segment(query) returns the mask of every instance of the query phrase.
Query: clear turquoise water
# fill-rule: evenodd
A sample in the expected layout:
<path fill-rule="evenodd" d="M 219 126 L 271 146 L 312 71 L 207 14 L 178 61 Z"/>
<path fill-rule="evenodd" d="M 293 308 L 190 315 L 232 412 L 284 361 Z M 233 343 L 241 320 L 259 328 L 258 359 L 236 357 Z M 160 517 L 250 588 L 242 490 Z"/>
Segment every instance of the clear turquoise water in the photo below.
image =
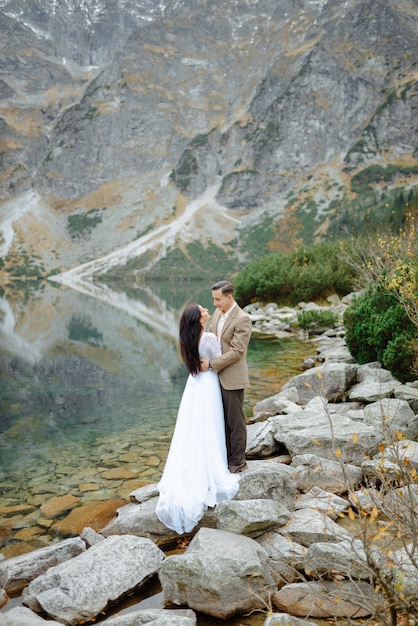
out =
<path fill-rule="evenodd" d="M 47 283 L 34 296 L 25 301 L 2 298 L 0 304 L 3 313 L 0 336 L 0 488 L 7 494 L 25 466 L 30 465 L 32 473 L 58 456 L 64 458 L 66 449 L 80 456 L 80 464 L 107 437 L 118 437 L 121 442 L 136 429 L 148 442 L 147 447 L 152 449 L 153 441 L 171 434 L 187 374 L 179 356 L 177 344 L 177 322 L 185 303 L 196 298 L 189 296 L 191 285 L 183 285 L 184 295 L 177 294 L 182 308 L 174 309 L 171 304 L 156 298 L 144 301 L 140 290 L 123 303 L 126 310 L 64 288 L 58 288 Z M 252 383 L 246 394 L 245 411 L 250 416 L 255 402 L 277 392 L 285 381 L 300 370 L 300 364 L 309 349 L 304 343 L 295 339 L 283 340 L 254 335 L 249 346 L 248 361 Z M 198 294 L 200 302 L 212 309 L 210 295 Z M 149 316 L 153 325 L 148 324 Z"/>
<path fill-rule="evenodd" d="M 147 482 L 158 481 L 163 467 L 187 374 L 179 356 L 177 340 L 177 323 L 185 304 L 195 300 L 212 310 L 210 294 L 203 285 L 182 284 L 166 301 L 149 291 L 133 290 L 126 292 L 105 291 L 105 297 L 95 298 L 45 282 L 31 297 L 23 297 L 17 292 L 0 298 L 0 480 L 1 506 L 41 503 L 53 495 L 49 490 L 59 493 L 74 493 L 82 499 L 109 500 L 123 494 L 124 481 L 102 481 L 103 470 L 120 466 L 119 460 L 125 453 L 134 454 L 134 461 L 123 464 Z M 245 410 L 249 417 L 256 402 L 279 391 L 283 383 L 299 372 L 303 358 L 312 352 L 309 344 L 295 339 L 283 340 L 253 334 L 248 351 L 250 386 L 246 393 Z M 0 517 L 1 552 L 7 557 L 39 547 L 59 538 L 45 531 L 42 535 L 23 540 L 17 538 L 18 530 L 37 526 L 38 509 L 30 514 Z M 144 596 L 134 597 L 117 610 L 131 610 L 131 606 L 160 606 L 163 599 L 157 585 L 147 589 Z M 263 624 L 264 616 L 228 620 L 224 624 Z M 101 487 L 91 493 L 79 492 L 79 484 L 97 479 Z M 217 621 L 200 615 L 198 624 L 209 626 Z M 149 465 L 149 458 L 158 460 Z M 165 291 L 159 284 L 159 294 Z"/>

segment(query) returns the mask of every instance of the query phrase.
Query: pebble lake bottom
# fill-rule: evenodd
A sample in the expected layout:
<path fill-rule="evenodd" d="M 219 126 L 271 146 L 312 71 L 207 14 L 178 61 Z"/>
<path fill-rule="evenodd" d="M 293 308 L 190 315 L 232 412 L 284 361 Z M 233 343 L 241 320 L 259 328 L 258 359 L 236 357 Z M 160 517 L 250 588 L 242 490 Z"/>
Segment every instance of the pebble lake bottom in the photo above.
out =
<path fill-rule="evenodd" d="M 13 439 L 16 444 L 23 437 L 22 446 L 30 453 L 16 456 L 23 463 L 12 463 L 13 471 L 5 476 L 5 467 L 2 468 L 2 491 L 8 502 L 22 503 L 22 486 L 27 483 L 28 495 L 36 477 L 55 482 L 71 476 L 70 472 L 81 469 L 80 464 L 85 464 L 87 473 L 92 473 L 91 459 L 96 459 L 97 469 L 109 462 L 110 449 L 114 447 L 114 434 L 109 436 L 109 446 L 106 446 L 106 438 L 99 429 L 94 438 L 91 429 L 95 422 L 89 423 L 89 430 L 80 436 L 79 440 L 66 438 L 65 445 L 59 444 L 56 437 L 40 445 L 40 441 L 45 437 L 45 427 L 41 420 L 33 420 L 28 416 L 14 432 Z M 245 411 L 247 416 L 252 415 L 252 409 L 256 402 L 278 392 L 288 378 L 299 373 L 303 359 L 312 354 L 313 347 L 309 342 L 292 339 L 284 340 L 262 335 L 254 335 L 251 340 L 248 356 L 250 384 L 245 397 Z M 105 615 L 98 616 L 96 623 L 116 614 L 122 614 L 141 608 L 162 608 L 164 599 L 158 580 L 153 580 L 141 590 L 129 596 L 116 606 L 109 608 Z M 161 446 L 167 453 L 170 440 L 170 431 L 174 425 L 172 416 L 169 427 L 161 421 L 156 428 L 149 429 L 144 455 L 135 457 L 139 462 L 142 457 L 144 465 L 142 471 L 146 480 L 150 482 L 159 480 L 164 461 L 155 466 L 145 465 Z M 261 626 L 267 617 L 265 612 L 248 615 L 238 615 L 224 621 L 202 614 L 197 614 L 197 626 L 211 626 L 222 623 L 226 626 Z M 25 551 L 49 544 L 38 536 L 26 544 L 14 539 L 0 551 L 6 556 L 19 553 L 19 547 Z M 116 438 L 124 451 L 133 449 L 132 438 L 139 437 L 143 442 L 146 434 L 143 423 L 140 429 L 121 430 Z M 104 483 L 103 489 L 90 492 L 97 499 L 114 496 L 116 486 Z M 13 598 L 0 612 L 21 604 L 21 598 Z M 178 393 L 172 395 L 179 399 L 184 383 L 180 379 Z M 65 458 L 72 457 L 71 468 L 65 469 Z M 123 482 L 131 483 L 126 479 L 117 487 L 116 494 L 123 491 Z M 46 469 L 40 472 L 39 461 L 46 464 Z M 31 432 L 32 444 L 25 438 Z M 36 443 L 38 448 L 37 454 L 32 451 Z M 174 414 L 177 403 L 172 402 Z M 96 456 L 91 455 L 96 449 Z"/>
<path fill-rule="evenodd" d="M 64 519 L 46 520 L 39 507 L 55 496 L 73 493 L 80 505 L 101 503 L 117 499 L 127 502 L 131 491 L 141 485 L 158 481 L 164 466 L 179 403 L 187 375 L 178 353 L 176 312 L 170 327 L 167 322 L 164 331 L 150 327 L 148 323 L 86 296 L 47 286 L 40 295 L 24 302 L 21 309 L 14 303 L 14 327 L 0 327 L 0 377 L 3 382 L 0 399 L 0 484 L 2 507 L 27 506 L 27 511 L 0 518 L 1 536 L 0 552 L 6 558 L 42 547 L 61 538 L 59 529 Z M 278 392 L 290 377 L 300 373 L 303 359 L 316 353 L 314 344 L 293 337 L 282 339 L 253 333 L 248 352 L 250 386 L 245 395 L 245 413 L 250 417 L 255 403 Z M 140 592 L 129 597 L 95 621 L 100 621 L 111 614 L 136 608 L 160 607 L 163 600 L 158 581 L 153 581 Z M 237 616 L 222 622 L 227 626 L 264 624 L 265 613 L 248 616 Z M 198 614 L 198 626 L 210 626 L 220 621 Z M 9 601 L 0 613 L 20 604 L 20 597 Z M 169 311 L 164 311 L 159 327 L 170 318 Z M 48 310 L 48 324 L 44 321 Z"/>

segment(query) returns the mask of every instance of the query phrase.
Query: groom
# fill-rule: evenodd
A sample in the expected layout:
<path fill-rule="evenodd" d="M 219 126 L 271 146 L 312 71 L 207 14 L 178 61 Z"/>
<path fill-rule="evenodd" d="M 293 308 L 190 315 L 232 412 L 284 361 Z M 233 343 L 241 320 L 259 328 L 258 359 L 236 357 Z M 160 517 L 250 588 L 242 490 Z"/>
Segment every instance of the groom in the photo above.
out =
<path fill-rule="evenodd" d="M 214 333 L 221 339 L 222 355 L 209 361 L 202 359 L 202 370 L 206 371 L 210 367 L 219 375 L 224 411 L 228 465 L 229 471 L 235 473 L 240 472 L 247 468 L 245 454 L 247 439 L 246 423 L 243 409 L 244 389 L 249 383 L 246 353 L 252 330 L 252 324 L 250 318 L 238 305 L 234 298 L 234 287 L 229 281 L 223 280 L 212 286 L 212 294 L 214 306 L 218 309 L 214 312 L 209 330 Z"/>

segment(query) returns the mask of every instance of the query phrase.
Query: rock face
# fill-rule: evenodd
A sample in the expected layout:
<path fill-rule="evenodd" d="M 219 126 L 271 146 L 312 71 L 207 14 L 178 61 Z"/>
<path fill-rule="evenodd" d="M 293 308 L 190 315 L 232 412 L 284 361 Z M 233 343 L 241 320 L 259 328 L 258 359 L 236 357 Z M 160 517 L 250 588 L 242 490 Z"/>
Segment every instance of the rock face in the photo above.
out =
<path fill-rule="evenodd" d="M 414 0 L 376 0 L 372 6 L 368 0 L 341 3 L 283 0 L 247 0 L 237 3 L 169 0 L 163 3 L 127 0 L 71 2 L 0 0 L 0 41 L 2 49 L 0 95 L 3 169 L 0 175 L 0 202 L 7 202 L 7 214 L 17 216 L 24 207 L 44 236 L 47 232 L 56 245 L 39 254 L 40 232 L 24 227 L 21 242 L 30 255 L 40 254 L 46 270 L 98 257 L 132 241 L 131 223 L 140 231 L 154 229 L 156 223 L 176 221 L 178 208 L 214 189 L 208 200 L 211 220 L 191 220 L 190 229 L 182 229 L 184 239 L 232 241 L 249 216 L 255 225 L 267 212 L 275 218 L 283 212 L 291 192 L 296 198 L 303 187 L 302 213 L 313 201 L 318 225 L 324 222 L 328 212 L 351 188 L 351 180 L 369 166 L 380 168 L 375 184 L 383 180 L 388 188 L 416 181 L 416 87 L 415 62 L 418 52 L 417 21 Z M 71 216 L 87 218 L 85 231 L 75 236 L 59 209 L 64 205 Z M 231 211 L 240 211 L 240 222 L 224 219 Z M 27 211 L 28 193 L 34 193 L 34 206 Z"/>

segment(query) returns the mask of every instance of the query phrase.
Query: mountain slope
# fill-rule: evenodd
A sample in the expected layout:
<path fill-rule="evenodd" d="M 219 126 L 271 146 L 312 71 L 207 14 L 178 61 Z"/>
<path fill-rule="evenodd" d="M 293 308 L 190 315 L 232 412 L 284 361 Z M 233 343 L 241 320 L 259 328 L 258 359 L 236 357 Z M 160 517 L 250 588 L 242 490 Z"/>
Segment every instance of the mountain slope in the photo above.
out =
<path fill-rule="evenodd" d="M 29 8 L 24 0 L 0 0 L 1 91 L 0 110 L 2 160 L 0 217 L 9 227 L 4 256 L 6 269 L 11 273 L 29 256 L 42 275 L 106 257 L 113 260 L 88 266 L 103 274 L 118 258 L 121 263 L 144 253 L 140 243 L 151 231 L 177 233 L 175 237 L 160 236 L 151 256 L 138 259 L 135 268 L 144 269 L 175 247 L 187 251 L 188 242 L 231 244 L 238 258 L 245 259 L 246 234 L 268 219 L 269 225 L 295 207 L 309 237 L 325 232 L 338 212 L 361 193 L 358 181 L 365 177 L 376 198 L 399 188 L 408 192 L 417 182 L 418 9 L 414 0 L 353 0 L 349 3 L 339 0 L 243 0 L 239 2 L 188 0 L 166 2 L 107 0 L 34 1 Z M 29 191 L 35 193 L 36 203 L 21 213 Z M 202 208 L 182 222 L 196 204 Z M 39 214 L 49 216 L 33 228 Z M 15 239 L 10 242 L 10 224 L 14 227 Z M 206 191 L 217 188 L 215 197 Z M 378 172 L 366 168 L 384 167 Z"/>

